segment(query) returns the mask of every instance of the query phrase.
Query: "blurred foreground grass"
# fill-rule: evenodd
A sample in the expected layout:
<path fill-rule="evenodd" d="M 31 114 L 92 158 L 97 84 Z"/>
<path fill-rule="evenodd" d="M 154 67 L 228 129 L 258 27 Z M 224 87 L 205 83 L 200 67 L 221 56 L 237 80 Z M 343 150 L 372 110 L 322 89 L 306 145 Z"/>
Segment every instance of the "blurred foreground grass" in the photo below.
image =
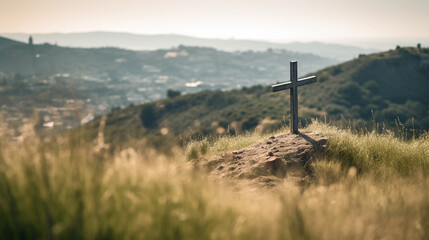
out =
<path fill-rule="evenodd" d="M 0 149 L 0 239 L 429 239 L 429 139 L 425 138 L 406 141 L 387 135 L 368 133 L 357 135 L 316 123 L 310 126 L 309 130 L 318 131 L 329 136 L 329 148 L 324 158 L 312 160 L 316 179 L 313 184 L 302 188 L 285 183 L 269 191 L 250 189 L 232 189 L 231 182 L 214 180 L 192 167 L 185 157 L 195 150 L 199 154 L 214 155 L 223 151 L 246 146 L 255 142 L 262 137 L 256 134 L 242 137 L 229 137 L 213 141 L 205 140 L 188 148 L 186 154 L 178 148 L 173 155 L 168 157 L 150 150 L 140 150 L 136 147 L 125 148 L 113 154 L 94 151 L 93 146 L 68 139 L 47 143 L 30 140 L 21 144 L 3 144 Z"/>

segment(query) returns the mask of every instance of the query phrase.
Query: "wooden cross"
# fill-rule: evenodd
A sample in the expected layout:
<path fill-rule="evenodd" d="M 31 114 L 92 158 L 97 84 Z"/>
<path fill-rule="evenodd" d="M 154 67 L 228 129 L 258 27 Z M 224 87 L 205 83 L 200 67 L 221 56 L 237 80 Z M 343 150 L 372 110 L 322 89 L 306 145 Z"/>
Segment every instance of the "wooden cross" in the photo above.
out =
<path fill-rule="evenodd" d="M 288 89 L 290 89 L 290 101 L 291 123 L 291 133 L 295 134 L 299 134 L 298 127 L 298 86 L 300 86 L 312 83 L 317 82 L 317 76 L 312 76 L 304 78 L 298 80 L 297 67 L 297 61 L 290 61 L 290 81 L 283 83 L 275 84 L 271 86 L 272 92 L 276 92 Z"/>

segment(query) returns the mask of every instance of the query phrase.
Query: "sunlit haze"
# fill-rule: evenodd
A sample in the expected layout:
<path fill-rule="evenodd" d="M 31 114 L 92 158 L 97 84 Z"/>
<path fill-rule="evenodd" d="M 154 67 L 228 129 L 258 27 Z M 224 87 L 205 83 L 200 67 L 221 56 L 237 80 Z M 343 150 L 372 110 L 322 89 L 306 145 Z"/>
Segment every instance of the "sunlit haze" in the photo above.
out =
<path fill-rule="evenodd" d="M 261 39 L 275 41 L 344 41 L 402 39 L 429 39 L 429 0 L 363 0 L 359 1 L 327 0 L 323 1 L 313 0 L 298 1 L 272 0 L 260 1 L 238 0 L 220 0 L 216 1 L 196 0 L 159 0 L 155 1 L 141 0 L 107 1 L 103 0 L 1 0 L 0 5 L 0 33 L 30 33 L 108 31 L 153 34 L 168 33 L 181 34 L 200 37 L 217 38 Z"/>

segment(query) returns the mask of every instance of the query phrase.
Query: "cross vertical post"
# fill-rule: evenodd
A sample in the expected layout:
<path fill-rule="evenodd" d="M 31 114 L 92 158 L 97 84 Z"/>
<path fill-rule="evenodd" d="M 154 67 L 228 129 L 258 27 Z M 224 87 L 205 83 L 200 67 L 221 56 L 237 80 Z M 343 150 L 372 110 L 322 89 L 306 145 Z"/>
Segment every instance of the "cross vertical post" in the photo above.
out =
<path fill-rule="evenodd" d="M 283 83 L 275 84 L 271 86 L 273 92 L 281 91 L 283 90 L 290 89 L 290 103 L 291 125 L 291 133 L 295 134 L 299 134 L 298 127 L 298 86 L 300 86 L 312 83 L 317 82 L 317 76 L 312 76 L 301 79 L 298 79 L 297 68 L 297 61 L 290 61 L 290 81 Z"/>
<path fill-rule="evenodd" d="M 290 64 L 290 78 L 293 85 L 290 89 L 290 103 L 291 123 L 291 133 L 297 134 L 298 132 L 298 88 L 296 84 L 298 80 L 297 71 L 297 61 L 291 61 Z"/>

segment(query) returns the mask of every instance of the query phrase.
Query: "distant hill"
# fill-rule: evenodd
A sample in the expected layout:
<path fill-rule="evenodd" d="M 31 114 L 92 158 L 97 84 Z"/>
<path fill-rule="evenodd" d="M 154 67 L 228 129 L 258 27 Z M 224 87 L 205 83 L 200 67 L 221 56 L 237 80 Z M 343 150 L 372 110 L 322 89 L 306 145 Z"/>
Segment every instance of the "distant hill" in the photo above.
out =
<path fill-rule="evenodd" d="M 0 72 L 11 73 L 31 74 L 35 73 L 48 76 L 59 73 L 66 73 L 76 75 L 88 75 L 106 80 L 134 79 L 139 80 L 146 78 L 151 78 L 145 81 L 156 81 L 158 77 L 168 77 L 176 79 L 168 85 L 176 88 L 185 87 L 185 82 L 200 81 L 207 85 L 224 83 L 232 87 L 249 85 L 246 81 L 255 84 L 263 80 L 270 79 L 280 80 L 288 70 L 288 61 L 295 59 L 306 62 L 301 70 L 304 74 L 337 63 L 337 61 L 311 54 L 307 54 L 275 49 L 261 52 L 229 52 L 221 51 L 211 48 L 181 46 L 177 48 L 163 49 L 152 51 L 134 51 L 115 48 L 78 48 L 62 47 L 49 44 L 31 45 L 5 40 L 4 48 L 0 48 Z"/>
<path fill-rule="evenodd" d="M 48 75 L 59 73 L 86 74 L 99 74 L 105 72 L 106 69 L 117 68 L 117 66 L 111 66 L 115 64 L 115 59 L 125 56 L 133 61 L 139 53 L 131 51 L 111 48 L 97 49 L 69 48 L 65 47 L 60 47 L 48 44 L 38 45 L 18 44 L 0 49 L 0 71 L 8 73 L 14 73 L 29 74 L 34 73 Z"/>
<path fill-rule="evenodd" d="M 301 87 L 299 92 L 300 116 L 303 123 L 313 117 L 321 117 L 325 115 L 332 121 L 344 119 L 351 119 L 350 123 L 362 127 L 368 126 L 373 120 L 391 127 L 395 126 L 395 119 L 399 118 L 406 127 L 427 130 L 429 126 L 429 99 L 427 94 L 429 90 L 429 49 L 404 48 L 366 56 L 316 72 L 318 83 Z M 107 115 L 105 133 L 107 141 L 117 144 L 131 138 L 141 138 L 145 137 L 157 147 L 167 138 L 184 139 L 191 137 L 212 135 L 238 132 L 248 130 L 277 128 L 289 119 L 289 107 L 288 92 L 278 93 L 271 93 L 268 84 L 264 86 L 258 86 L 225 92 L 217 91 L 207 91 L 136 106 L 112 112 Z M 99 123 L 99 118 L 84 127 L 91 136 L 95 138 Z"/>
<path fill-rule="evenodd" d="M 24 45 L 24 43 L 13 40 L 6 38 L 4 38 L 0 36 L 0 49 L 8 48 L 11 47 L 16 46 L 20 46 Z"/>
<path fill-rule="evenodd" d="M 64 34 L 60 33 L 42 34 L 33 34 L 35 42 L 40 44 L 43 43 L 58 44 L 63 46 L 91 48 L 96 47 L 116 47 L 137 50 L 147 50 L 166 49 L 183 45 L 190 46 L 209 47 L 224 51 L 265 51 L 270 48 L 275 49 L 284 49 L 290 51 L 305 53 L 310 53 L 324 57 L 336 59 L 342 61 L 349 60 L 356 57 L 360 54 L 366 54 L 375 52 L 378 50 L 361 48 L 351 46 L 318 42 L 311 42 L 305 43 L 301 42 L 283 43 L 277 43 L 262 41 L 246 40 L 224 39 L 209 39 L 192 37 L 180 35 L 143 35 L 126 33 L 104 32 L 89 32 L 85 33 L 70 33 Z M 0 35 L 21 41 L 26 41 L 30 34 L 0 34 Z"/>

